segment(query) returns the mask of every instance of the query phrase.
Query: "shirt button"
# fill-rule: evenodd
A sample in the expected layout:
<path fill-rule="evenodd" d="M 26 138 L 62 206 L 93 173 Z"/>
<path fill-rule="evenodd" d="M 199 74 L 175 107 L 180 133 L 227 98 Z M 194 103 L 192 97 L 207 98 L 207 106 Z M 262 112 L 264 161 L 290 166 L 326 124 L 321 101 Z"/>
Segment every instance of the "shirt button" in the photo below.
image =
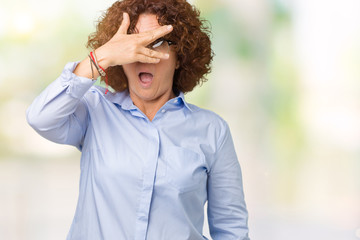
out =
<path fill-rule="evenodd" d="M 167 111 L 164 109 L 160 111 L 163 113 L 165 113 Z"/>

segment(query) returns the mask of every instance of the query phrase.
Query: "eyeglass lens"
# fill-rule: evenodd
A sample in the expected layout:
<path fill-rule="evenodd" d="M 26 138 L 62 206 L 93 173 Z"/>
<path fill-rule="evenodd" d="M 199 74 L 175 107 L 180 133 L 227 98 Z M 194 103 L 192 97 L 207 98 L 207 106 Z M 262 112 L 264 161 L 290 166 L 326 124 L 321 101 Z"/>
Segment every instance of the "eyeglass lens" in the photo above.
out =
<path fill-rule="evenodd" d="M 156 51 L 162 52 L 164 53 L 168 53 L 169 51 L 169 45 L 167 41 L 160 39 L 156 41 L 150 45 L 150 48 Z"/>

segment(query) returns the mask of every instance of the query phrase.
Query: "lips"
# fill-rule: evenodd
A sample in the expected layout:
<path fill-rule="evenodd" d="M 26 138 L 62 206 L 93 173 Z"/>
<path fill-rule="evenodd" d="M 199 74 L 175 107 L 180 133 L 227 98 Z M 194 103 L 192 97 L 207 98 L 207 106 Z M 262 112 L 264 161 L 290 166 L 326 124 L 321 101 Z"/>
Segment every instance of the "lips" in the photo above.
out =
<path fill-rule="evenodd" d="M 151 85 L 153 78 L 153 74 L 146 72 L 140 72 L 139 74 L 139 78 L 140 82 L 143 87 L 149 87 Z"/>

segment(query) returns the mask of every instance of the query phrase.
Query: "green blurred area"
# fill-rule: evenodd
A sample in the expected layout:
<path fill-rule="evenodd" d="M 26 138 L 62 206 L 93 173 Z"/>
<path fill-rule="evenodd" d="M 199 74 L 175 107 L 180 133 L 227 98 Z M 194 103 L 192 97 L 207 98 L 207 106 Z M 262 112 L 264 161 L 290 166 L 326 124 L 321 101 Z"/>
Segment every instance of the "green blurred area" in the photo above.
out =
<path fill-rule="evenodd" d="M 360 20 L 355 10 L 360 9 L 357 1 L 348 0 L 338 5 L 329 3 L 326 9 L 307 1 L 211 1 L 199 0 L 194 3 L 201 11 L 201 16 L 211 24 L 213 49 L 215 53 L 212 72 L 208 77 L 208 81 L 185 96 L 188 101 L 218 113 L 229 122 L 243 172 L 246 199 L 250 214 L 250 231 L 254 239 L 296 239 L 297 226 L 302 227 L 304 234 L 316 236 L 320 239 L 360 239 L 360 160 L 360 131 L 359 127 L 360 75 L 359 67 L 360 57 Z M 48 13 L 41 15 L 36 5 L 46 4 L 39 0 L 29 2 L 7 2 L 0 12 L 0 115 L 0 178 L 0 192 L 8 196 L 4 201 L 12 206 L 7 210 L 7 216 L 12 214 L 11 209 L 18 209 L 16 198 L 30 193 L 22 192 L 27 181 L 19 176 L 26 173 L 27 169 L 55 168 L 68 169 L 74 181 L 69 183 L 76 191 L 77 163 L 67 159 L 78 159 L 79 154 L 75 149 L 50 143 L 40 138 L 26 123 L 25 110 L 31 102 L 45 87 L 59 76 L 65 64 L 70 61 L 79 61 L 86 57 L 88 52 L 85 46 L 89 34 L 95 30 L 95 22 L 111 2 L 82 1 L 76 2 L 65 1 L 61 7 L 48 5 Z M 26 209 L 11 221 L 0 220 L 0 232 L 11 234 L 6 230 L 22 226 L 23 234 L 10 239 L 43 239 L 37 232 L 28 237 L 27 223 L 18 219 L 34 219 L 36 214 L 32 215 Z M 60 221 L 66 231 L 73 209 L 69 208 L 66 216 L 55 212 L 52 216 L 38 221 Z M 290 232 L 284 235 L 279 234 L 281 224 L 286 224 Z M 7 189 L 7 181 L 18 185 L 14 191 Z M 67 173 L 59 171 L 56 178 L 62 179 Z M 45 174 L 40 183 L 53 178 Z"/>

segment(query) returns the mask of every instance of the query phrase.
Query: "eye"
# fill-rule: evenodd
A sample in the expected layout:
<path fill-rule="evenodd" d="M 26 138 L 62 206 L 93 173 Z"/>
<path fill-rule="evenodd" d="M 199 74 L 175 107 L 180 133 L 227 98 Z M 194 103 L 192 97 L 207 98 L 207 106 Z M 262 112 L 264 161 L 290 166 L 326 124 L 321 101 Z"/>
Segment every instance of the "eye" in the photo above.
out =
<path fill-rule="evenodd" d="M 165 40 L 161 38 L 157 40 L 151 44 L 152 49 L 153 48 L 156 48 L 162 45 Z"/>

